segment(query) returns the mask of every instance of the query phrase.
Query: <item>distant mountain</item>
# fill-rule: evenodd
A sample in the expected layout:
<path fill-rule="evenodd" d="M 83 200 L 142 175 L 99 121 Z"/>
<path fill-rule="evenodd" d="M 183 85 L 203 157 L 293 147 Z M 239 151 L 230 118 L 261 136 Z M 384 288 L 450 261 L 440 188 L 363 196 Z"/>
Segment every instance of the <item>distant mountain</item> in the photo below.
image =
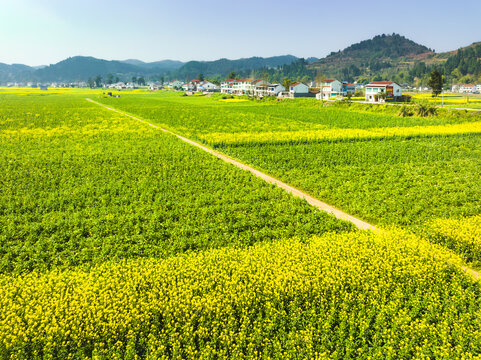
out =
<path fill-rule="evenodd" d="M 377 35 L 372 39 L 363 41 L 352 45 L 341 51 L 332 53 L 326 57 L 310 64 L 309 67 L 318 71 L 330 77 L 339 77 L 350 81 L 358 77 L 370 77 L 384 73 L 395 73 L 412 65 L 412 62 L 427 58 L 434 55 L 433 51 L 427 47 L 416 43 L 398 34 L 386 35 Z"/>
<path fill-rule="evenodd" d="M 134 65 L 147 69 L 155 69 L 162 72 L 169 71 L 177 70 L 178 69 L 184 65 L 184 63 L 180 61 L 170 60 L 165 60 L 147 63 L 140 60 L 134 59 L 127 59 L 129 60 L 125 60 L 121 61 L 121 62 L 129 64 Z"/>
<path fill-rule="evenodd" d="M 77 56 L 76 57 L 72 57 L 49 66 L 35 71 L 34 75 L 36 80 L 41 81 L 85 81 L 86 79 L 100 75 L 104 78 L 107 74 L 120 75 L 142 75 L 141 67 L 116 61 L 108 61 L 91 57 Z"/>
<path fill-rule="evenodd" d="M 449 83 L 481 83 L 481 41 L 457 50 L 438 54 L 426 47 L 397 34 L 391 35 L 378 35 L 371 39 L 354 44 L 341 51 L 334 52 L 322 59 L 312 57 L 303 59 L 288 55 L 265 58 L 255 57 L 231 60 L 225 58 L 214 61 L 192 61 L 185 63 L 172 60 L 165 60 L 149 63 L 134 59 L 119 61 L 111 61 L 90 57 L 78 56 L 69 58 L 52 65 L 34 67 L 18 64 L 9 65 L 0 63 L 0 84 L 11 82 L 60 82 L 85 81 L 100 74 L 104 79 L 110 74 L 122 81 L 129 80 L 134 76 L 142 76 L 149 80 L 191 80 L 201 74 L 212 80 L 222 80 L 232 72 L 236 73 L 239 77 L 260 77 L 279 82 L 291 80 L 308 82 L 319 76 L 332 77 L 342 80 L 363 82 L 386 79 L 413 84 L 426 84 L 430 73 L 435 69 L 439 70 L 445 77 Z"/>
<path fill-rule="evenodd" d="M 272 68 L 293 63 L 299 59 L 297 57 L 290 55 L 285 55 L 266 58 L 258 57 L 245 58 L 236 60 L 230 60 L 225 58 L 214 61 L 191 61 L 186 63 L 179 69 L 169 74 L 169 77 L 174 78 L 178 78 L 183 80 L 188 79 L 194 79 L 197 75 L 201 73 L 206 77 L 225 77 L 231 72 L 235 72 L 237 73 L 264 68 Z"/>
<path fill-rule="evenodd" d="M 120 62 L 132 65 L 141 66 L 147 65 L 146 64 L 146 63 L 140 60 L 134 59 L 129 59 L 125 60 L 120 60 Z"/>
<path fill-rule="evenodd" d="M 31 67 L 24 65 L 20 64 L 16 64 L 8 65 L 0 62 L 0 82 L 4 82 L 4 83 L 8 82 L 23 81 L 32 75 L 35 69 Z"/>

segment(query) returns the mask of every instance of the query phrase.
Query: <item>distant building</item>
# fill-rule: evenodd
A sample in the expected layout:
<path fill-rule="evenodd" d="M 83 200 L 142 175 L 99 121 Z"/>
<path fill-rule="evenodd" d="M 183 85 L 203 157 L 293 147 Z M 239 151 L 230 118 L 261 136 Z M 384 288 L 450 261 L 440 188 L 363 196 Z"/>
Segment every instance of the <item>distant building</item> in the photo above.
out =
<path fill-rule="evenodd" d="M 459 93 L 475 93 L 476 91 L 476 86 L 472 84 L 464 84 L 459 86 Z"/>
<path fill-rule="evenodd" d="M 298 83 L 291 84 L 289 87 L 289 93 L 291 97 L 297 97 L 308 96 L 309 92 L 309 88 L 306 84 L 297 82 Z"/>
<path fill-rule="evenodd" d="M 44 91 L 48 90 L 48 85 L 41 85 L 39 86 L 40 90 L 46 90 Z"/>
<path fill-rule="evenodd" d="M 477 93 L 481 93 L 481 84 L 477 84 L 479 85 L 476 85 L 476 91 Z"/>
<path fill-rule="evenodd" d="M 373 102 L 379 102 L 392 101 L 399 100 L 402 96 L 402 87 L 398 84 L 394 82 L 390 81 L 374 81 L 366 85 L 365 90 L 365 97 L 366 101 Z"/>
<path fill-rule="evenodd" d="M 356 85 L 351 83 L 343 82 L 342 85 L 342 91 L 344 96 L 354 95 L 356 89 Z"/>
<path fill-rule="evenodd" d="M 343 95 L 343 88 L 342 90 L 343 85 L 339 80 L 335 79 L 325 79 L 320 85 L 320 91 L 317 95 L 316 93 L 316 98 L 320 100 L 328 100 L 332 98 L 336 98 L 341 95 Z"/>
<path fill-rule="evenodd" d="M 198 91 L 197 87 L 201 81 L 199 80 L 192 80 L 186 83 L 185 83 L 181 86 L 184 91 L 194 91 L 192 92 Z"/>
<path fill-rule="evenodd" d="M 220 85 L 221 91 L 221 93 L 228 94 L 233 94 L 234 89 L 234 85 L 237 85 L 238 81 L 235 79 L 228 79 L 226 80 L 221 82 L 221 87 Z"/>
<path fill-rule="evenodd" d="M 220 89 L 221 88 L 217 85 L 209 81 L 201 81 L 197 86 L 197 91 L 208 92 L 218 92 Z"/>
<path fill-rule="evenodd" d="M 171 89 L 181 89 L 184 83 L 178 80 L 173 80 L 168 83 L 168 88 Z"/>

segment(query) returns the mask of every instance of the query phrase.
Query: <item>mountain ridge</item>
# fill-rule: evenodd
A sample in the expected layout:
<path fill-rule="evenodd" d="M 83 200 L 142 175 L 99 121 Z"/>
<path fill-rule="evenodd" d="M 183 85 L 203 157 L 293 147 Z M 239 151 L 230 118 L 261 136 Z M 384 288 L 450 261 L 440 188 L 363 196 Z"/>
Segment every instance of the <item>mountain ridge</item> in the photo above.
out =
<path fill-rule="evenodd" d="M 201 74 L 207 78 L 219 81 L 232 73 L 245 77 L 267 77 L 280 81 L 286 80 L 309 81 L 323 76 L 339 78 L 343 80 L 364 82 L 373 80 L 390 79 L 398 82 L 425 83 L 432 69 L 438 69 L 447 77 L 462 82 L 481 81 L 481 42 L 475 42 L 470 45 L 461 47 L 456 50 L 438 53 L 401 35 L 394 33 L 390 35 L 384 34 L 353 44 L 341 51 L 333 52 L 321 59 L 312 57 L 304 59 L 291 55 L 283 55 L 264 58 L 257 56 L 232 60 L 226 58 L 210 61 L 195 61 L 183 62 L 175 60 L 163 60 L 152 62 L 145 62 L 134 58 L 123 60 L 106 60 L 88 56 L 74 56 L 48 66 L 33 67 L 21 64 L 0 64 L 0 83 L 15 82 L 61 82 L 84 81 L 99 75 L 105 80 L 107 76 L 124 81 L 129 81 L 134 77 L 144 77 L 150 80 L 191 80 Z"/>

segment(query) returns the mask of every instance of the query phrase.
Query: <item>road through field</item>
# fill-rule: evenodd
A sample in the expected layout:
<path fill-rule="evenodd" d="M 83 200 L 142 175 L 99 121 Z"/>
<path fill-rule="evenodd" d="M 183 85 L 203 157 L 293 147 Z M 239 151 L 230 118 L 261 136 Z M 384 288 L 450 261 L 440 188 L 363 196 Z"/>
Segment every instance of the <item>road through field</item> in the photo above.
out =
<path fill-rule="evenodd" d="M 269 183 L 274 184 L 296 197 L 306 200 L 311 205 L 319 209 L 335 216 L 336 218 L 350 222 L 360 229 L 376 230 L 375 226 L 363 221 L 340 210 L 313 197 L 304 192 L 289 185 L 279 180 L 259 171 L 228 156 L 219 152 L 213 150 L 203 145 L 167 130 L 138 117 L 131 115 L 127 113 L 105 105 L 88 98 L 85 99 L 89 101 L 105 108 L 149 125 L 162 131 L 173 135 L 185 142 L 197 147 L 237 167 L 247 171 Z"/>

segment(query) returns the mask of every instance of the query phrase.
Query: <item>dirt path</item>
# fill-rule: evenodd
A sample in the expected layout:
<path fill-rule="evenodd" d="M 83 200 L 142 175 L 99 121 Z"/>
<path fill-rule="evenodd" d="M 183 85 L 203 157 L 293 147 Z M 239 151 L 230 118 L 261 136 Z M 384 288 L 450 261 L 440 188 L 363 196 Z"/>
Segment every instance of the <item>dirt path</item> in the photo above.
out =
<path fill-rule="evenodd" d="M 322 211 L 326 212 L 335 216 L 336 218 L 351 222 L 360 229 L 376 230 L 376 227 L 370 224 L 352 216 L 297 189 L 275 178 L 261 172 L 226 155 L 211 149 L 196 142 L 174 133 L 137 117 L 87 98 L 87 100 L 105 108 L 149 125 L 150 126 L 175 136 L 183 141 L 201 149 L 237 167 L 247 171 L 269 183 L 274 184 L 296 197 L 307 200 L 306 201 L 311 205 Z"/>

